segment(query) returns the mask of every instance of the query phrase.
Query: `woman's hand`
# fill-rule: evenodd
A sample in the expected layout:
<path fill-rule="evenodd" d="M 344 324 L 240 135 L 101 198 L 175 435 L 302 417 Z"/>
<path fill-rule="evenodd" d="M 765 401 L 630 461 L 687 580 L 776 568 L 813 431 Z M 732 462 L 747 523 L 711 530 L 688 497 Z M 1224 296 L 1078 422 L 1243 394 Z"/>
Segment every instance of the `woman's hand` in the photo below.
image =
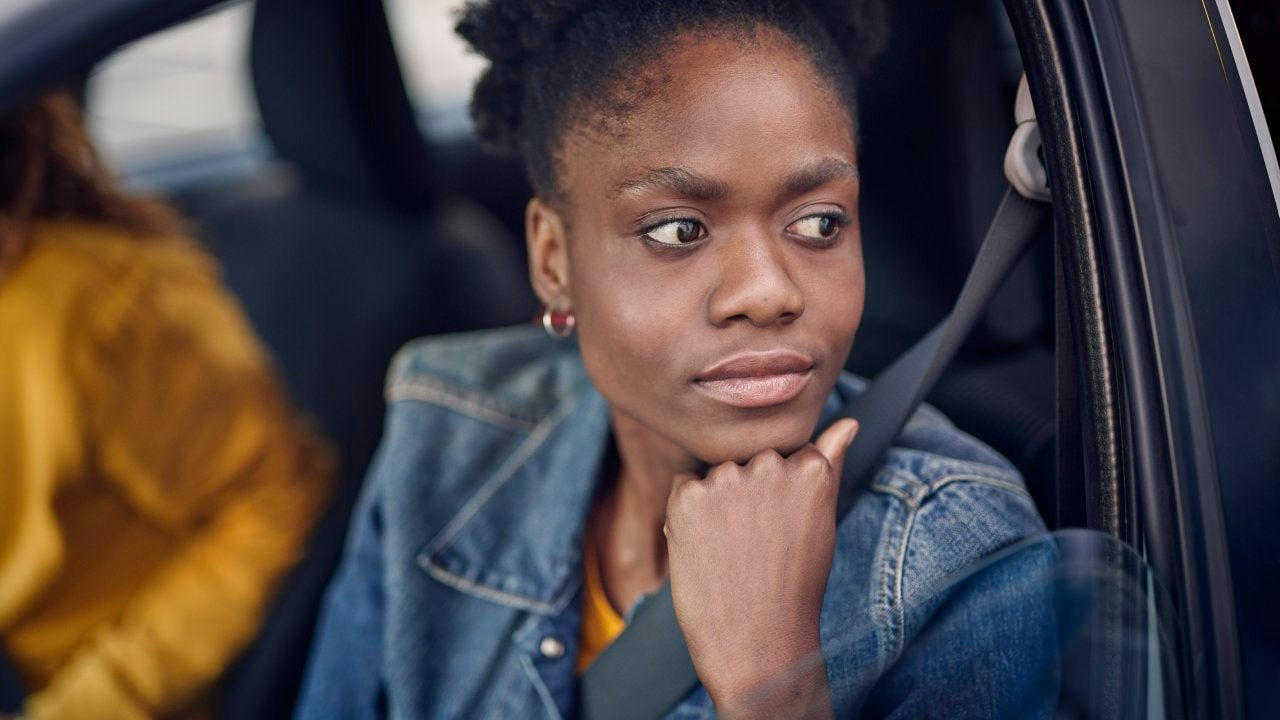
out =
<path fill-rule="evenodd" d="M 688 473 L 677 477 L 668 501 L 666 533 L 674 608 L 698 674 L 720 712 L 767 716 L 831 715 L 830 701 L 819 638 L 820 611 L 834 551 L 836 506 L 844 455 L 857 431 L 856 421 L 846 419 L 833 424 L 815 441 L 785 458 L 771 450 L 759 453 L 744 466 L 729 462 L 713 467 L 704 479 Z"/>

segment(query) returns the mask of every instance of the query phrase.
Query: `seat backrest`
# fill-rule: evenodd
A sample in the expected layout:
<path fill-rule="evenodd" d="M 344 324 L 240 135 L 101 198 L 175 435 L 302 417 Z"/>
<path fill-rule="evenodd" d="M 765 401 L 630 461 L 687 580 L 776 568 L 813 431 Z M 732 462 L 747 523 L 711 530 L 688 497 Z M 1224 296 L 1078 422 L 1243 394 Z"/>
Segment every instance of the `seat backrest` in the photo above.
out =
<path fill-rule="evenodd" d="M 382 409 L 381 380 L 390 355 L 406 340 L 421 335 L 518 322 L 531 317 L 533 305 L 516 245 L 493 219 L 465 200 L 437 193 L 428 148 L 415 123 L 381 3 L 358 0 L 257 0 L 252 35 L 251 66 L 262 123 L 278 159 L 271 170 L 247 183 L 204 193 L 187 204 L 207 243 L 224 264 L 226 277 L 277 360 L 297 403 L 317 418 L 343 451 L 348 477 L 359 477 L 376 441 Z"/>
<path fill-rule="evenodd" d="M 1006 33 L 1000 4 L 994 0 L 902 0 L 892 5 L 890 46 L 860 90 L 860 163 L 863 180 L 861 214 L 867 281 L 866 309 L 850 361 L 851 370 L 871 377 L 941 319 L 951 306 L 1007 183 L 1001 166 L 1014 126 L 1014 96 L 1020 69 L 1011 33 Z M 966 347 L 927 399 L 960 425 L 1008 457 L 1023 473 L 1043 515 L 1051 524 L 1061 515 L 1055 465 L 1052 244 L 1050 227 L 993 300 Z"/>
<path fill-rule="evenodd" d="M 1014 127 L 1012 109 L 1019 67 L 1004 56 L 997 3 L 992 0 L 958 0 L 942 3 L 926 0 L 903 0 L 892 5 L 890 46 L 860 90 L 860 165 L 864 190 L 860 203 L 867 274 L 866 310 L 852 362 L 858 372 L 871 375 L 943 318 L 956 295 L 1007 184 L 1002 169 L 1003 156 Z M 1052 297 L 1034 260 L 1019 269 L 976 330 L 972 346 L 1000 349 L 1033 343 L 1046 332 Z"/>
<path fill-rule="evenodd" d="M 381 434 L 383 374 L 394 351 L 413 337 L 526 321 L 533 316 L 534 306 L 517 246 L 495 220 L 469 202 L 437 192 L 428 147 L 414 122 L 381 2 L 366 0 L 256 0 L 251 49 L 252 74 L 263 126 L 277 156 L 269 171 L 245 183 L 188 196 L 186 206 L 204 240 L 223 264 L 226 283 L 238 296 L 276 360 L 297 406 L 314 417 L 339 450 L 344 467 L 335 500 L 315 531 L 308 554 L 285 585 L 260 636 L 225 682 L 220 714 L 239 719 L 289 717 L 303 671 L 321 595 L 338 559 L 348 518 L 362 476 Z"/>
<path fill-rule="evenodd" d="M 250 69 L 263 127 L 278 157 L 294 166 L 307 183 L 370 199 L 409 213 L 426 213 L 437 199 L 427 145 L 419 132 L 405 87 L 382 2 L 351 0 L 255 0 L 250 53 Z"/>

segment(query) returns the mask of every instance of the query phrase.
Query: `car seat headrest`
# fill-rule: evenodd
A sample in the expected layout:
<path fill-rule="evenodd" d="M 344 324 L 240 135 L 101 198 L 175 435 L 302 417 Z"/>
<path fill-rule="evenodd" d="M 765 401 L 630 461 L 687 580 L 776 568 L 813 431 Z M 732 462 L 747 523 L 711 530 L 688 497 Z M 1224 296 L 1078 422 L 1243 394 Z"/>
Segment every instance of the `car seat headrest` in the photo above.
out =
<path fill-rule="evenodd" d="M 433 195 L 427 147 L 417 127 L 404 84 L 381 0 L 256 0 L 251 43 L 251 71 L 263 125 L 279 156 L 297 166 L 305 183 L 346 195 L 372 195 L 406 210 L 422 210 L 430 204 Z"/>

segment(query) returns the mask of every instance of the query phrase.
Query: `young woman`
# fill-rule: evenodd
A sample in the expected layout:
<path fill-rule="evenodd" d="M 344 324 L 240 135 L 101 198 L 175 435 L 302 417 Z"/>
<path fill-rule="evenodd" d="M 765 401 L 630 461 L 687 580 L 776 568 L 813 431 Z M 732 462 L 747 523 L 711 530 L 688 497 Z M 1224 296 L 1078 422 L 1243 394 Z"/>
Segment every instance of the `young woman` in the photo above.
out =
<path fill-rule="evenodd" d="M 1046 711 L 1041 659 L 1053 633 L 1034 608 L 990 618 L 991 594 L 1022 578 L 1005 576 L 947 597 L 938 581 L 1043 526 L 1017 474 L 1002 458 L 927 409 L 917 414 L 854 511 L 837 528 L 834 513 L 842 457 L 857 430 L 852 421 L 828 422 L 862 383 L 841 373 L 862 313 L 864 278 L 857 217 L 859 192 L 853 82 L 882 42 L 881 12 L 850 3 L 771 0 L 596 2 L 495 0 L 468 5 L 458 29 L 492 64 L 475 89 L 472 117 L 483 140 L 522 155 L 537 192 L 525 213 L 531 281 L 547 309 L 543 330 L 522 328 L 415 342 L 399 354 L 389 375 L 389 424 L 320 628 L 300 712 L 302 717 L 572 717 L 578 676 L 624 627 L 633 608 L 669 578 L 678 619 L 702 685 L 672 711 L 680 717 L 722 713 L 764 717 L 870 714 L 1029 717 Z M 903 655 L 912 639 L 928 639 L 929 652 Z"/>
<path fill-rule="evenodd" d="M 162 207 L 121 195 L 97 159 L 71 96 L 58 94 L 41 98 L 0 120 L 0 640 L 26 691 L 23 715 L 43 720 L 90 718 L 106 720 L 209 715 L 217 679 L 256 632 L 278 580 L 299 556 L 328 492 L 333 465 L 331 450 L 298 421 L 234 299 L 221 287 L 213 260 L 182 236 L 175 215 Z"/>

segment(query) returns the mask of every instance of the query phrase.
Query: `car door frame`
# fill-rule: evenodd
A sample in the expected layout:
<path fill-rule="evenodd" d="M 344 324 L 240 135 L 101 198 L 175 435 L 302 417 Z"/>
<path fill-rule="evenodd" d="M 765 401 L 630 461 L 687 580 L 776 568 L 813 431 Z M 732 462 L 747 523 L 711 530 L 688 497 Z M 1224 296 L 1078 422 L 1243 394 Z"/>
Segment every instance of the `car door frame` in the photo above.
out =
<path fill-rule="evenodd" d="M 1223 396 L 1234 390 L 1219 368 L 1233 356 L 1261 352 L 1280 369 L 1280 344 L 1260 338 L 1280 309 L 1280 215 L 1277 211 L 1275 156 L 1260 115 L 1226 2 L 1117 0 L 1010 0 L 1005 3 L 1020 43 L 1041 128 L 1054 199 L 1068 338 L 1079 351 L 1058 369 L 1074 376 L 1060 388 L 1075 389 L 1075 397 L 1058 397 L 1069 413 L 1060 416 L 1061 471 L 1076 471 L 1089 497 L 1089 523 L 1139 549 L 1174 603 L 1177 693 L 1170 698 L 1187 717 L 1236 717 L 1266 706 L 1257 666 L 1266 657 L 1240 648 L 1272 638 L 1248 637 L 1259 601 L 1280 602 L 1273 587 L 1255 584 L 1240 598 L 1232 572 L 1232 540 L 1238 554 L 1267 539 L 1239 495 L 1280 503 L 1275 485 L 1264 487 L 1265 479 L 1280 478 L 1280 458 L 1267 447 L 1257 406 L 1234 418 L 1223 409 Z M 1253 311 L 1266 316 L 1230 337 L 1214 327 L 1214 314 Z M 1204 258 L 1212 227 L 1229 229 L 1230 245 L 1212 264 L 1190 261 Z M 1231 501 L 1232 524 L 1254 529 L 1251 537 L 1230 537 L 1223 499 Z M 1237 609 L 1245 597 L 1250 609 L 1240 627 Z M 1266 399 L 1278 392 L 1273 381 L 1258 388 Z"/>

